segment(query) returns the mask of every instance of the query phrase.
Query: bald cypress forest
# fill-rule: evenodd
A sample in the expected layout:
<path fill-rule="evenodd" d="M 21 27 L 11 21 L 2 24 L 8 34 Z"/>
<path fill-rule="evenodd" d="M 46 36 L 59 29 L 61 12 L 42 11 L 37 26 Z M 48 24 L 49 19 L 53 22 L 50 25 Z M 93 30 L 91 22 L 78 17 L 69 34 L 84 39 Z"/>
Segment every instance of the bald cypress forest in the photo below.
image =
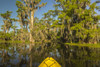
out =
<path fill-rule="evenodd" d="M 54 10 L 49 10 L 41 16 L 43 17 L 41 18 L 39 18 L 34 16 L 37 10 L 38 11 L 42 9 L 40 8 L 45 8 L 48 3 L 41 0 L 16 0 L 16 4 L 17 10 L 16 9 L 17 17 L 18 18 L 13 18 L 11 17 L 13 12 L 9 10 L 0 14 L 0 18 L 2 18 L 3 25 L 0 25 L 0 58 L 3 58 L 1 59 L 0 60 L 0 67 L 5 66 L 3 67 L 23 67 L 23 63 L 25 67 L 38 67 L 38 66 L 46 57 L 51 56 L 58 61 L 61 66 L 64 67 L 81 67 L 79 66 L 86 67 L 92 67 L 92 66 L 96 67 L 100 67 L 100 22 L 100 14 L 97 13 L 100 12 L 100 0 L 95 0 L 95 2 L 93 2 L 90 0 L 54 0 L 55 4 L 53 6 Z M 15 64 L 11 62 L 10 61 L 10 66 L 9 66 L 8 61 L 13 58 L 20 60 Z M 83 59 L 81 62 L 79 61 L 82 59 Z M 28 54 L 28 58 L 26 58 L 27 56 Z M 91 61 L 89 64 L 89 60 Z M 17 22 L 18 24 L 18 25 L 16 24 Z M 16 59 L 15 63 L 17 61 Z M 16 56 L 18 55 L 19 57 Z M 75 66 L 72 65 L 74 64 Z"/>
<path fill-rule="evenodd" d="M 2 32 L 1 30 L 0 33 L 0 40 L 3 41 L 18 41 L 25 42 L 27 41 L 33 43 L 40 42 L 38 43 L 53 42 L 70 43 L 84 43 L 95 44 L 100 43 L 100 22 L 99 24 L 100 19 L 100 15 L 97 14 L 95 10 L 100 10 L 100 7 L 96 5 L 97 3 L 98 5 L 99 1 L 97 1 L 93 3 L 92 4 L 90 0 L 71 0 L 56 0 L 56 4 L 54 4 L 54 6 L 55 10 L 50 10 L 46 13 L 44 13 L 42 18 L 40 19 L 39 19 L 36 17 L 34 17 L 35 12 L 45 6 L 46 6 L 47 3 L 44 3 L 40 4 L 41 0 L 31 1 L 33 0 L 24 0 L 20 1 L 16 1 L 16 5 L 18 8 L 18 10 L 16 10 L 18 19 L 14 18 L 11 18 L 12 12 L 13 11 L 8 11 L 4 13 L 1 13 L 0 16 L 4 19 L 2 20 L 4 24 L 5 25 L 1 25 Z M 15 23 L 15 22 L 19 23 L 20 27 L 21 27 L 20 29 L 16 29 L 17 27 Z M 10 29 L 14 29 L 12 30 L 10 32 Z"/>

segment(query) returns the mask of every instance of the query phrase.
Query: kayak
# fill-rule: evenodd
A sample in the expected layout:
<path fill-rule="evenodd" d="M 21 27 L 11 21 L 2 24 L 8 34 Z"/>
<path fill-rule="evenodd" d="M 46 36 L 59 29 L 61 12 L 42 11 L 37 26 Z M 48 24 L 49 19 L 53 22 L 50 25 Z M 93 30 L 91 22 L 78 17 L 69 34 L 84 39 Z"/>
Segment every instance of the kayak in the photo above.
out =
<path fill-rule="evenodd" d="M 39 66 L 40 67 L 61 67 L 61 65 L 55 60 L 51 57 L 47 57 Z"/>

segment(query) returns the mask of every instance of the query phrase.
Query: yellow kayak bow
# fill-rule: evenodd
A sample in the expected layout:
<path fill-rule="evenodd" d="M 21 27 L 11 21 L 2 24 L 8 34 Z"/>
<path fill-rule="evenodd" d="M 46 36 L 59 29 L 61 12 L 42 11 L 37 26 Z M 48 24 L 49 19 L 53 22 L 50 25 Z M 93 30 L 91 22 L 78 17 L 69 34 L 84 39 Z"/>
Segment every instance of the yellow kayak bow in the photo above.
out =
<path fill-rule="evenodd" d="M 61 67 L 61 65 L 55 60 L 51 57 L 47 57 L 39 66 L 40 67 Z"/>

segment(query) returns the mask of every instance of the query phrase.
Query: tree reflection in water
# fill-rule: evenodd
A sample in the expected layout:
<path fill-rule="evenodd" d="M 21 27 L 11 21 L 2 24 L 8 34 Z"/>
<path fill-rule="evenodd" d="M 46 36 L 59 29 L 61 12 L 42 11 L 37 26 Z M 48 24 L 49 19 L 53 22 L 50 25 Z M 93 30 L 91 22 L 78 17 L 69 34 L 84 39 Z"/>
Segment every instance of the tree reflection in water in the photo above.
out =
<path fill-rule="evenodd" d="M 38 67 L 38 66 L 46 57 L 50 57 L 51 56 L 56 60 L 57 60 L 58 63 L 62 65 L 62 67 L 81 67 L 79 66 L 84 67 L 100 67 L 100 49 L 98 48 L 81 47 L 75 46 L 66 46 L 62 45 L 61 47 L 56 47 L 53 45 L 50 46 L 50 43 L 49 45 L 47 44 L 43 44 L 42 46 L 36 45 L 38 46 L 35 46 L 31 44 L 13 44 L 3 43 L 1 44 L 0 45 L 0 67 Z"/>

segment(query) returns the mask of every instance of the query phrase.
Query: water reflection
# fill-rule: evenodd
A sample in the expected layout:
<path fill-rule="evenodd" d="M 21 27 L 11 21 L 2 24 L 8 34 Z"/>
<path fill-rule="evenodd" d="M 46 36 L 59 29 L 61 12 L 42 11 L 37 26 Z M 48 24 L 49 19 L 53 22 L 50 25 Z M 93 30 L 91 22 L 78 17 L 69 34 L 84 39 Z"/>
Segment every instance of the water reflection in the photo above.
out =
<path fill-rule="evenodd" d="M 56 60 L 63 66 L 61 67 L 100 67 L 100 49 L 98 48 L 92 48 L 84 47 L 72 46 L 68 46 L 60 45 L 62 46 L 58 48 L 58 47 L 56 48 L 55 46 L 53 47 L 49 45 L 49 47 L 47 44 L 42 46 L 35 46 L 32 44 L 12 44 L 4 43 L 6 44 L 2 43 L 4 44 L 0 44 L 0 67 L 38 67 L 39 64 L 47 57 L 51 56 Z"/>

